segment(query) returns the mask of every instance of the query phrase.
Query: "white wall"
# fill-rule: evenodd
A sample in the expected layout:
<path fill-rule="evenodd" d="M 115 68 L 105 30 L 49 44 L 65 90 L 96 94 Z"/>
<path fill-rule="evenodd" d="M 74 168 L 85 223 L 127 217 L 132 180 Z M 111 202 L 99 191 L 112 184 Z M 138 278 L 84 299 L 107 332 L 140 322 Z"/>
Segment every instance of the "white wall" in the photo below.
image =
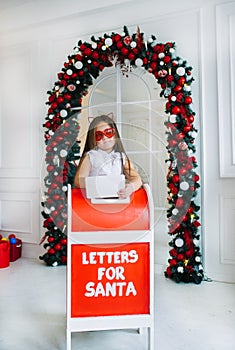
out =
<path fill-rule="evenodd" d="M 79 39 L 89 40 L 90 36 L 113 31 L 121 32 L 124 24 L 134 32 L 138 24 L 146 36 L 153 33 L 160 42 L 175 41 L 177 46 L 177 54 L 193 67 L 193 75 L 195 79 L 193 86 L 193 107 L 197 114 L 196 125 L 200 131 L 197 143 L 200 166 L 202 190 L 202 235 L 205 270 L 209 277 L 230 281 L 235 281 L 235 154 L 234 69 L 232 65 L 234 61 L 235 19 L 235 2 L 222 0 L 184 0 L 176 1 L 136 0 L 76 1 L 51 0 L 15 1 L 0 4 L 0 117 L 1 139 L 0 188 L 1 230 L 7 234 L 12 231 L 24 240 L 24 256 L 38 255 L 38 243 L 43 233 L 41 222 L 41 177 L 44 145 L 42 124 L 47 110 L 45 103 L 47 99 L 46 91 L 51 89 L 64 62 Z M 160 264 L 166 264 L 168 256 L 168 248 L 167 243 L 170 239 L 166 232 L 158 232 L 157 237 L 156 254 L 155 261 Z M 10 7 L 13 3 L 22 5 Z"/>

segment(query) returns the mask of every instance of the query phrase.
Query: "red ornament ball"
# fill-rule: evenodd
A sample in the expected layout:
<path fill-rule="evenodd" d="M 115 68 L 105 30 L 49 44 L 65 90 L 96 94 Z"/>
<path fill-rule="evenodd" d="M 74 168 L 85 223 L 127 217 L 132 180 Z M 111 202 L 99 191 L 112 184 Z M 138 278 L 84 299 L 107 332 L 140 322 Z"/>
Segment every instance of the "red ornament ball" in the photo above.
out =
<path fill-rule="evenodd" d="M 61 250 L 61 244 L 57 243 L 56 245 L 55 243 L 54 249 L 57 251 Z"/>
<path fill-rule="evenodd" d="M 187 104 L 191 104 L 192 102 L 192 98 L 190 96 L 186 96 L 184 100 L 184 103 Z"/>
<path fill-rule="evenodd" d="M 172 109 L 172 114 L 180 114 L 181 110 L 180 107 L 176 106 L 175 105 Z"/>

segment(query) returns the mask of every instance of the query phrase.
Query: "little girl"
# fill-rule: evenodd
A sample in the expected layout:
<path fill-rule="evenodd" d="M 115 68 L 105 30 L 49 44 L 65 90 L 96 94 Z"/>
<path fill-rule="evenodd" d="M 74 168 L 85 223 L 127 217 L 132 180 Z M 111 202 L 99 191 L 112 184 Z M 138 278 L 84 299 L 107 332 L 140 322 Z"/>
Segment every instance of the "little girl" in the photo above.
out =
<path fill-rule="evenodd" d="M 89 127 L 86 141 L 83 153 L 74 179 L 74 187 L 85 188 L 85 178 L 88 176 L 97 176 L 115 174 L 115 175 L 124 174 L 126 178 L 126 183 L 125 188 L 120 189 L 118 193 L 119 198 L 125 198 L 131 195 L 131 193 L 140 188 L 142 184 L 141 178 L 133 166 L 126 154 L 123 147 L 116 124 L 111 118 L 106 115 L 102 115 L 93 119 Z"/>

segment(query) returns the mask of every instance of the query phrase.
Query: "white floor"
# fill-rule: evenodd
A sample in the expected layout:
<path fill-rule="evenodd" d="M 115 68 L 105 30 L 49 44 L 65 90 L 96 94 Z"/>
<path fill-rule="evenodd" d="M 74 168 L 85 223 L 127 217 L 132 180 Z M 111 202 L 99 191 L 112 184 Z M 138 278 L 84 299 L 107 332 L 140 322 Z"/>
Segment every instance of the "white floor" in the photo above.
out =
<path fill-rule="evenodd" d="M 21 258 L 13 263 L 8 268 L 0 269 L 0 350 L 66 350 L 66 310 L 65 305 L 66 267 L 46 267 L 41 261 Z M 200 285 L 190 284 L 178 284 L 166 279 L 162 274 L 156 274 L 156 291 L 155 302 L 156 306 L 155 339 L 155 350 L 235 350 L 235 285 L 216 282 L 204 282 Z M 147 350 L 146 333 L 139 334 L 134 330 L 110 331 L 77 333 L 73 335 L 72 344 L 72 349 L 91 350 Z"/>

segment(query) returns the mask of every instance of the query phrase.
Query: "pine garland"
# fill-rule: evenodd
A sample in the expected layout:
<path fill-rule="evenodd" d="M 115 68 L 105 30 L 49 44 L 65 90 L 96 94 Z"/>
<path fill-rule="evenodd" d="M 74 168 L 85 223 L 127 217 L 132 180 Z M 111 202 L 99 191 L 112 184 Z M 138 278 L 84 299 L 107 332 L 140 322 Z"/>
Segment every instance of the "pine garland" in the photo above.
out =
<path fill-rule="evenodd" d="M 194 154 L 196 150 L 194 142 L 197 131 L 194 126 L 195 113 L 192 109 L 192 102 L 191 85 L 194 79 L 191 75 L 192 69 L 187 63 L 175 54 L 175 43 L 171 42 L 163 43 L 157 43 L 153 34 L 146 42 L 142 33 L 138 27 L 136 33 L 130 35 L 126 25 L 122 34 L 117 33 L 105 34 L 101 37 L 96 38 L 92 36 L 90 42 L 79 40 L 73 54 L 69 56 L 60 72 L 52 90 L 48 92 L 49 97 L 47 102 L 49 106 L 44 126 L 45 132 L 47 176 L 45 178 L 45 198 L 42 203 L 43 208 L 44 226 L 47 230 L 41 242 L 47 251 L 40 259 L 50 266 L 66 264 L 67 258 L 66 250 L 67 246 L 66 225 L 67 214 L 66 199 L 67 183 L 72 184 L 76 169 L 75 161 L 80 159 L 80 147 L 77 137 L 79 130 L 79 121 L 73 108 L 81 107 L 83 97 L 88 93 L 88 89 L 104 69 L 119 64 L 124 72 L 127 67 L 138 67 L 152 73 L 161 87 L 160 96 L 166 99 L 166 109 L 167 119 L 165 123 L 167 130 L 167 147 L 169 158 L 167 162 L 169 169 L 167 177 L 169 207 L 167 211 L 169 234 L 171 236 L 169 265 L 165 272 L 165 276 L 177 282 L 189 282 L 200 283 L 203 278 L 203 270 L 199 245 L 199 213 L 200 207 L 194 202 L 199 186 L 199 176 L 196 172 L 197 162 Z"/>

